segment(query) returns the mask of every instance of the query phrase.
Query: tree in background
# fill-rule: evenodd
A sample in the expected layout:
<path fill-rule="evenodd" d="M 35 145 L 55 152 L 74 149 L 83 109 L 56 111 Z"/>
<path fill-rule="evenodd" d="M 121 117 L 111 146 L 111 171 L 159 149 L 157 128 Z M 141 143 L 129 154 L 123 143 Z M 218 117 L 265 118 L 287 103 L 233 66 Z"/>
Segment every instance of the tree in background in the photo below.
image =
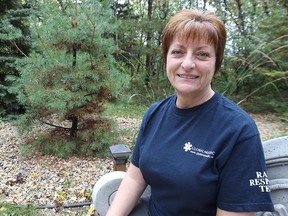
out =
<path fill-rule="evenodd" d="M 15 67 L 15 60 L 23 57 L 29 53 L 30 47 L 30 36 L 28 18 L 29 14 L 33 13 L 30 5 L 20 0 L 10 1 L 0 0 L 1 9 L 0 10 L 0 78 L 0 117 L 5 117 L 7 118 L 11 115 L 23 112 L 23 107 L 17 102 L 16 97 L 17 93 L 15 94 L 8 92 L 8 88 L 12 84 L 6 79 L 7 75 L 11 75 L 18 76 L 19 74 L 18 70 Z"/>
<path fill-rule="evenodd" d="M 259 27 L 257 31 L 258 39 L 260 45 L 263 52 L 269 60 L 260 66 L 269 70 L 288 71 L 288 64 L 287 60 L 288 52 L 288 27 L 286 23 L 286 18 L 288 18 L 288 5 L 285 9 L 284 4 L 283 6 L 271 8 L 267 13 L 269 14 L 269 19 L 264 19 L 259 23 Z M 270 34 L 265 34 L 266 32 L 270 32 Z"/>
<path fill-rule="evenodd" d="M 287 40 L 288 30 L 285 23 L 287 18 L 288 13 L 287 1 L 280 0 L 272 1 L 248 0 L 237 0 L 233 1 L 221 0 L 209 1 L 216 9 L 216 13 L 222 17 L 226 25 L 228 32 L 227 48 L 221 75 L 217 77 L 216 82 L 217 89 L 228 96 L 232 98 L 238 103 L 244 106 L 248 110 L 252 112 L 266 111 L 282 113 L 286 112 L 287 100 L 283 100 L 287 95 L 287 64 L 287 48 Z M 261 106 L 255 106 L 255 104 L 261 104 Z"/>
<path fill-rule="evenodd" d="M 160 98 L 163 98 L 162 89 L 162 85 L 167 86 L 165 73 L 162 62 L 161 45 L 161 34 L 168 18 L 168 13 L 170 10 L 175 11 L 176 6 L 174 5 L 179 3 L 169 3 L 169 1 L 158 1 L 126 0 L 123 4 L 116 1 L 114 13 L 121 25 L 117 32 L 118 39 L 119 53 L 116 55 L 118 62 L 122 62 L 131 76 L 132 81 L 127 95 L 130 101 L 148 104 Z"/>
<path fill-rule="evenodd" d="M 17 124 L 26 130 L 37 123 L 45 123 L 56 126 L 61 129 L 61 127 L 46 119 L 54 114 L 61 120 L 71 120 L 72 126 L 68 128 L 62 128 L 70 131 L 71 138 L 77 138 L 77 134 L 80 120 L 87 126 L 87 121 L 92 119 L 86 119 L 88 113 L 100 115 L 104 109 L 104 102 L 117 98 L 128 82 L 127 76 L 116 66 L 113 54 L 116 50 L 113 39 L 107 37 L 113 33 L 115 26 L 115 20 L 110 9 L 111 5 L 109 1 L 82 1 L 82 3 L 75 1 L 63 1 L 59 0 L 42 3 L 39 12 L 36 16 L 31 16 L 30 23 L 32 42 L 32 51 L 27 57 L 16 62 L 21 75 L 19 79 L 15 79 L 15 86 L 11 89 L 15 92 L 19 92 L 18 99 L 26 107 L 26 113 L 20 116 Z M 79 135 L 78 139 L 87 139 L 88 135 Z M 91 129 L 95 127 L 95 122 L 89 124 Z"/>

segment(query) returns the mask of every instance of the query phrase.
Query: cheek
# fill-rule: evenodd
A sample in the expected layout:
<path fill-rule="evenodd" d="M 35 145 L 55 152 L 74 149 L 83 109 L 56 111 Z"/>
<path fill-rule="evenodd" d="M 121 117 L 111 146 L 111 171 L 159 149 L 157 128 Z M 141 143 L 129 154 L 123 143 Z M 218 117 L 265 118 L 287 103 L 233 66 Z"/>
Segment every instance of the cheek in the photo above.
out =
<path fill-rule="evenodd" d="M 166 73 L 169 77 L 169 73 L 170 75 L 173 70 L 173 65 L 170 64 L 172 63 L 168 60 L 167 59 L 166 68 Z"/>
<path fill-rule="evenodd" d="M 170 82 L 171 83 L 172 83 L 175 77 L 175 69 L 174 71 L 172 67 L 171 69 L 171 64 L 170 66 L 168 62 L 166 65 L 166 75 L 168 79 Z"/>
<path fill-rule="evenodd" d="M 171 59 L 167 58 L 166 69 L 167 73 L 168 71 L 172 73 L 176 71 L 179 67 L 179 62 L 177 60 L 173 59 Z"/>
<path fill-rule="evenodd" d="M 213 77 L 215 73 L 215 63 L 213 62 L 211 62 L 207 65 L 204 66 L 207 68 L 203 69 L 205 68 L 202 69 L 206 71 L 206 75 L 210 77 L 210 76 Z"/>
<path fill-rule="evenodd" d="M 166 69 L 166 74 L 169 80 L 171 81 L 172 77 L 172 73 L 170 69 L 169 68 L 168 66 Z"/>

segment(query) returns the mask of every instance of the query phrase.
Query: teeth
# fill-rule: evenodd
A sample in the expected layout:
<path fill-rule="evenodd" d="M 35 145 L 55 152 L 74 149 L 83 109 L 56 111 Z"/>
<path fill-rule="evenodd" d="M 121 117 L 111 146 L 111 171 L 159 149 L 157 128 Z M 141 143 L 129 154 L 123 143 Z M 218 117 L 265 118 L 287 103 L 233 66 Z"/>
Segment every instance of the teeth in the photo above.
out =
<path fill-rule="evenodd" d="M 179 77 L 187 79 L 194 79 L 198 78 L 198 76 L 188 75 L 180 75 L 182 74 L 178 75 Z"/>

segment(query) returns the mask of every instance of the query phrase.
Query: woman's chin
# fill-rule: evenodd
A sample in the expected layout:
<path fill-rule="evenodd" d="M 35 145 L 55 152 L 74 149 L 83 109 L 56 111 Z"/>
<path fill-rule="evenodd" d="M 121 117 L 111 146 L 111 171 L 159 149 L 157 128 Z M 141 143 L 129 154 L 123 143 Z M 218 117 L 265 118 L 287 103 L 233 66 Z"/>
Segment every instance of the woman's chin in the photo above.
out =
<path fill-rule="evenodd" d="M 182 84 L 182 85 L 175 86 L 175 89 L 178 94 L 193 94 L 198 92 L 199 94 L 200 89 L 195 86 Z"/>

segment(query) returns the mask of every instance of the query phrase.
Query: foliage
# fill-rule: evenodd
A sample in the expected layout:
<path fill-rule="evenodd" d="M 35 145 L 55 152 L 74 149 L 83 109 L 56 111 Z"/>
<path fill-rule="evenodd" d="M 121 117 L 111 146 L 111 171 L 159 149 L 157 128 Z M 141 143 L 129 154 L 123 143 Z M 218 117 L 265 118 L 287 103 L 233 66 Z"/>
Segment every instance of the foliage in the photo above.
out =
<path fill-rule="evenodd" d="M 91 119 L 84 121 L 79 125 L 79 129 L 77 131 L 77 136 L 71 139 L 70 135 L 66 130 L 53 129 L 49 130 L 44 133 L 40 134 L 31 137 L 26 144 L 21 147 L 22 154 L 27 155 L 31 154 L 35 152 L 40 152 L 44 154 L 56 155 L 61 158 L 66 158 L 73 155 L 84 156 L 92 156 L 96 155 L 99 157 L 108 155 L 109 146 L 113 145 L 119 142 L 119 134 L 118 129 L 114 121 L 110 119 L 102 118 L 97 119 Z"/>
<path fill-rule="evenodd" d="M 151 78 L 149 82 L 147 83 L 145 78 L 142 76 L 147 76 L 143 73 L 141 77 L 140 73 L 139 75 L 134 75 L 130 83 L 130 86 L 128 90 L 126 95 L 128 99 L 126 100 L 131 104 L 136 104 L 141 105 L 148 106 L 155 102 L 156 101 L 161 100 L 166 97 L 174 93 L 174 90 L 170 84 L 168 80 L 164 74 L 159 76 L 157 79 L 152 79 L 155 77 L 153 76 L 149 77 Z"/>
<path fill-rule="evenodd" d="M 168 95 L 174 92 L 170 88 L 165 77 L 164 68 L 162 64 L 160 47 L 161 43 L 161 33 L 164 26 L 168 19 L 177 11 L 181 9 L 195 7 L 201 9 L 214 10 L 216 14 L 222 17 L 227 27 L 228 35 L 226 54 L 221 76 L 216 78 L 216 88 L 228 96 L 236 98 L 241 95 L 238 102 L 257 93 L 265 94 L 266 85 L 272 85 L 280 90 L 273 93 L 283 95 L 287 88 L 278 88 L 286 82 L 285 77 L 274 79 L 268 78 L 265 74 L 261 74 L 263 69 L 269 69 L 272 74 L 278 71 L 283 74 L 287 69 L 287 63 L 286 59 L 287 53 L 287 25 L 285 24 L 287 12 L 287 5 L 282 1 L 269 2 L 256 0 L 218 1 L 186 1 L 177 0 L 173 1 L 157 2 L 133 0 L 116 6 L 114 12 L 118 20 L 122 23 L 117 32 L 118 39 L 117 41 L 121 51 L 117 56 L 118 62 L 124 62 L 124 66 L 130 72 L 132 81 L 129 90 L 125 96 L 129 103 L 142 104 L 147 105 Z M 149 37 L 151 32 L 153 32 L 152 37 Z M 264 101 L 269 102 L 264 97 Z M 133 26 L 137 26 L 136 30 Z"/>
<path fill-rule="evenodd" d="M 117 59 L 117 65 L 108 60 L 107 66 L 113 65 L 114 69 L 125 71 L 124 73 L 131 76 L 132 81 L 129 91 L 124 91 L 119 88 L 114 89 L 117 96 L 125 96 L 127 100 L 137 103 L 150 103 L 172 92 L 167 86 L 161 55 L 161 32 L 168 19 L 179 9 L 195 7 L 201 9 L 213 10 L 224 19 L 228 32 L 228 39 L 225 63 L 223 69 L 223 76 L 231 76 L 224 73 L 231 73 L 235 80 L 233 86 L 223 90 L 230 95 L 237 95 L 247 83 L 246 79 L 258 81 L 258 74 L 254 72 L 258 68 L 269 68 L 273 71 L 286 71 L 287 62 L 285 58 L 287 54 L 287 26 L 284 18 L 287 13 L 287 4 L 279 0 L 272 2 L 253 0 L 222 1 L 218 0 L 211 1 L 207 0 L 189 1 L 176 0 L 163 2 L 134 0 L 126 1 L 102 1 L 99 7 L 92 1 L 84 1 L 78 7 L 77 16 L 75 8 L 77 6 L 70 1 L 60 1 L 45 2 L 39 3 L 40 13 L 30 23 L 32 27 L 33 53 L 30 57 L 38 62 L 32 65 L 44 74 L 40 80 L 47 80 L 45 87 L 49 89 L 49 94 L 43 94 L 44 90 L 39 89 L 38 96 L 34 95 L 43 101 L 39 106 L 43 107 L 44 102 L 52 105 L 48 108 L 62 107 L 61 113 L 68 102 L 71 108 L 71 100 L 77 102 L 79 107 L 85 104 L 84 99 L 77 99 L 79 89 L 83 88 L 83 84 L 75 84 L 82 77 L 76 76 L 74 80 L 67 75 L 80 71 L 85 71 L 84 65 L 88 67 L 98 65 L 97 61 L 88 63 L 91 58 L 96 59 L 101 58 L 101 54 L 97 55 L 90 50 L 96 47 L 88 44 L 87 41 L 97 42 L 91 36 L 93 29 L 93 24 L 97 23 L 97 30 L 102 29 L 100 35 L 106 40 L 105 44 L 112 49 L 107 52 Z M 85 10 L 87 3 L 98 9 L 109 19 L 102 19 L 98 12 L 91 16 Z M 85 79 L 89 86 L 89 79 L 96 81 L 104 78 L 95 72 L 93 76 Z M 57 80 L 67 80 L 68 82 L 51 83 L 47 82 L 54 75 Z M 65 99 L 68 85 L 74 93 L 75 97 L 70 95 Z M 60 84 L 64 86 L 55 93 L 50 89 Z M 50 102 L 54 96 L 62 101 L 57 104 Z M 75 67 L 71 67 L 75 58 L 74 53 L 76 48 L 77 60 Z M 253 86 L 249 86 L 247 95 L 254 91 Z M 113 42 L 105 39 L 112 37 L 117 48 L 112 46 Z M 100 9 L 105 4 L 105 9 L 112 8 L 110 12 Z M 97 49 L 97 53 L 102 52 L 102 61 L 106 53 Z M 103 83 L 103 88 L 108 89 L 112 87 Z M 30 105 L 34 103 L 34 98 L 30 98 Z M 112 82 L 121 86 L 121 82 Z M 42 113 L 51 114 L 42 109 Z M 27 71 L 33 69 L 25 66 Z M 120 80 L 124 77 L 116 75 Z M 99 90 L 99 85 L 93 89 Z M 36 85 L 36 81 L 29 83 Z M 100 108 L 100 103 L 95 107 Z"/>
<path fill-rule="evenodd" d="M 216 89 L 232 99 L 241 106 L 245 108 L 245 110 L 254 113 L 264 113 L 266 112 L 277 113 L 284 116 L 288 114 L 287 109 L 288 103 L 287 99 L 288 95 L 287 89 L 288 81 L 287 83 L 288 76 L 287 72 L 264 71 L 266 70 L 257 69 L 252 75 L 247 71 L 239 76 L 232 71 L 216 76 L 215 83 Z M 238 86 L 241 86 L 241 90 L 239 90 Z"/>
<path fill-rule="evenodd" d="M 37 209 L 36 208 L 32 206 L 22 207 L 21 208 L 17 207 L 14 205 L 6 203 L 1 203 L 0 201 L 0 215 L 7 216 L 15 216 L 32 215 L 36 215 L 37 211 Z"/>
<path fill-rule="evenodd" d="M 55 1 L 49 1 L 41 4 L 41 8 L 37 16 L 31 16 L 30 22 L 31 26 L 32 50 L 28 57 L 17 61 L 17 67 L 21 73 L 20 79 L 13 77 L 9 77 L 9 81 L 14 82 L 11 92 L 18 92 L 18 99 L 25 107 L 27 111 L 24 115 L 19 116 L 18 125 L 28 129 L 29 125 L 37 123 L 33 120 L 40 120 L 52 114 L 57 114 L 60 119 L 79 118 L 88 113 L 101 113 L 103 110 L 103 103 L 108 100 L 112 100 L 116 98 L 121 90 L 127 85 L 128 79 L 119 69 L 115 67 L 115 61 L 112 55 L 116 48 L 110 38 L 106 38 L 113 32 L 114 26 L 114 21 L 111 16 L 111 12 L 105 2 L 91 1 L 85 1 L 80 5 L 74 4 L 70 1 L 66 1 L 66 6 Z"/>
<path fill-rule="evenodd" d="M 9 83 L 3 81 L 1 85 L 0 83 L 0 105 L 1 103 L 0 110 L 0 115 L 2 118 L 9 119 L 13 118 L 13 116 L 23 112 L 24 111 L 22 106 L 18 103 L 16 99 L 16 95 L 8 93 Z"/>
<path fill-rule="evenodd" d="M 19 76 L 18 71 L 15 67 L 15 60 L 22 57 L 29 52 L 30 47 L 29 28 L 29 23 L 27 22 L 29 14 L 33 13 L 33 10 L 31 9 L 31 5 L 25 3 L 19 0 L 13 1 L 0 1 L 1 6 L 0 13 L 0 44 L 1 42 L 0 51 L 0 116 L 3 117 L 8 118 L 12 115 L 18 114 L 23 112 L 23 107 L 17 102 L 16 97 L 17 93 L 13 94 L 8 91 L 11 84 L 6 78 L 8 75 L 12 75 Z"/>
<path fill-rule="evenodd" d="M 268 10 L 270 10 L 266 19 L 259 19 L 257 22 L 257 28 L 250 31 L 253 35 L 246 35 L 244 40 L 236 46 L 239 47 L 243 47 L 246 51 L 245 55 L 242 55 L 241 52 L 235 52 L 234 48 L 232 53 L 228 50 L 229 55 L 226 57 L 224 67 L 221 75 L 216 78 L 216 85 L 221 92 L 234 99 L 238 98 L 236 102 L 241 105 L 245 106 L 247 110 L 255 112 L 274 112 L 285 116 L 287 104 L 287 92 L 288 88 L 287 63 L 286 59 L 288 52 L 288 28 L 286 27 L 285 20 L 284 18 L 287 14 L 287 9 L 279 7 L 274 7 Z M 271 34 L 267 34 L 268 28 Z M 285 26 L 281 29 L 280 26 Z M 247 33 L 249 29 L 245 32 Z"/>
<path fill-rule="evenodd" d="M 287 18 L 288 12 L 287 8 L 280 7 L 276 7 L 271 10 L 269 19 L 264 19 L 259 25 L 259 29 L 257 33 L 262 43 L 266 48 L 265 48 L 267 56 L 274 61 L 267 61 L 266 65 L 261 65 L 271 69 L 276 69 L 282 71 L 287 71 L 288 69 L 287 54 L 288 56 L 288 27 L 286 24 L 285 15 Z M 271 32 L 271 34 L 264 34 L 267 32 Z"/>

